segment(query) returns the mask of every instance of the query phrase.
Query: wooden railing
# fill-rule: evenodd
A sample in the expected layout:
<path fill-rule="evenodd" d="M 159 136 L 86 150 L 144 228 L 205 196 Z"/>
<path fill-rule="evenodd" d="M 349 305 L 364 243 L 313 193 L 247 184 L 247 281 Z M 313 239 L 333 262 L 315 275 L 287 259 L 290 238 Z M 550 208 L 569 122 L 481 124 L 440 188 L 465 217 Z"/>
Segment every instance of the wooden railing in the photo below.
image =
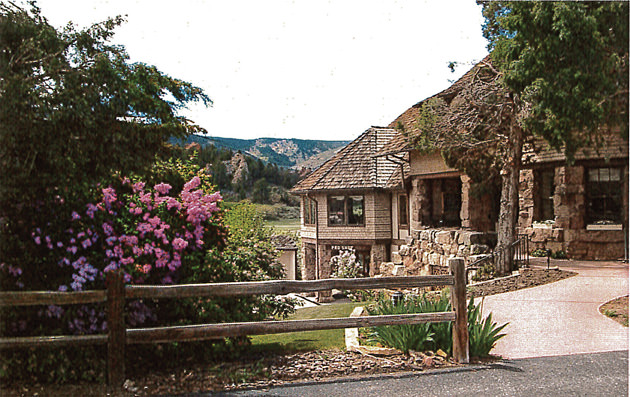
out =
<path fill-rule="evenodd" d="M 125 345 L 140 343 L 160 343 L 217 339 L 225 337 L 316 330 L 453 321 L 453 358 L 462 363 L 467 363 L 469 359 L 466 301 L 466 284 L 464 262 L 460 259 L 450 259 L 451 275 L 408 277 L 394 277 L 300 281 L 279 280 L 275 281 L 176 285 L 168 286 L 124 285 L 122 275 L 115 273 L 107 273 L 107 289 L 103 291 L 67 292 L 0 292 L 0 306 L 63 305 L 106 302 L 108 334 L 93 335 L 20 337 L 0 338 L 0 349 L 51 346 L 108 344 L 108 385 L 114 389 L 120 388 L 125 378 Z M 126 299 L 153 299 L 219 296 L 225 297 L 251 295 L 284 295 L 294 292 L 312 292 L 336 289 L 350 290 L 369 289 L 424 287 L 430 286 L 452 286 L 451 296 L 453 311 L 449 312 L 325 319 L 206 324 L 132 329 L 127 329 L 124 322 L 124 305 Z"/>

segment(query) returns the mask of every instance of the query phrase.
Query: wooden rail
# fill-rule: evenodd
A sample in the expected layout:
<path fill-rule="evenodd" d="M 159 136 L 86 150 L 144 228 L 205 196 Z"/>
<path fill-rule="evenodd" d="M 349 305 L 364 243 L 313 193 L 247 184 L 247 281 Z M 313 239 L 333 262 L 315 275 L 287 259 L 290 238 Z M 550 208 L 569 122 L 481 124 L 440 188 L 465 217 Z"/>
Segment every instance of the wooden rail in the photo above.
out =
<path fill-rule="evenodd" d="M 0 292 L 0 306 L 61 305 L 106 302 L 108 334 L 71 336 L 55 336 L 0 338 L 0 349 L 51 346 L 108 344 L 108 385 L 114 390 L 120 388 L 125 378 L 124 362 L 126 344 L 161 343 L 215 339 L 232 336 L 281 333 L 299 331 L 348 328 L 453 321 L 453 357 L 464 364 L 469 361 L 468 336 L 466 306 L 466 279 L 463 259 L 453 258 L 448 261 L 452 274 L 434 276 L 312 280 L 307 281 L 278 280 L 274 281 L 179 285 L 169 286 L 125 286 L 122 276 L 116 273 L 107 273 L 107 289 L 103 291 L 63 292 L 42 291 L 30 292 Z M 454 311 L 449 312 L 361 317 L 282 321 L 266 321 L 239 323 L 211 324 L 131 329 L 126 328 L 124 320 L 124 304 L 126 299 L 152 299 L 212 296 L 283 295 L 294 292 L 313 292 L 337 289 L 345 290 L 420 287 L 429 286 L 452 286 L 451 300 Z"/>

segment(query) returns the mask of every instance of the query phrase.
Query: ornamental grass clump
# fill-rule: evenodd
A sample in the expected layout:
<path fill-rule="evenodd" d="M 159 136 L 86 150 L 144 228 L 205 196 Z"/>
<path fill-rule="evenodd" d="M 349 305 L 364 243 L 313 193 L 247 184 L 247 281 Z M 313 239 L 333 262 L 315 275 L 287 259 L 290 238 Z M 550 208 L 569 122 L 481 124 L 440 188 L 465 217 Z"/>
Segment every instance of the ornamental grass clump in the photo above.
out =
<path fill-rule="evenodd" d="M 452 355 L 452 322 L 439 322 L 413 325 L 380 326 L 373 328 L 372 339 L 386 346 L 396 348 L 406 353 L 410 350 L 421 351 L 428 350 L 435 351 L 440 350 Z M 467 307 L 470 350 L 470 357 L 487 357 L 497 341 L 506 335 L 500 333 L 508 324 L 499 325 L 492 321 L 492 312 L 486 318 L 482 317 L 482 303 L 476 305 L 472 296 Z M 367 309 L 370 315 L 384 315 L 447 312 L 452 310 L 448 289 L 444 289 L 439 297 L 434 298 L 424 294 L 420 296 L 408 296 L 402 301 L 394 305 L 390 299 L 382 299 Z"/>

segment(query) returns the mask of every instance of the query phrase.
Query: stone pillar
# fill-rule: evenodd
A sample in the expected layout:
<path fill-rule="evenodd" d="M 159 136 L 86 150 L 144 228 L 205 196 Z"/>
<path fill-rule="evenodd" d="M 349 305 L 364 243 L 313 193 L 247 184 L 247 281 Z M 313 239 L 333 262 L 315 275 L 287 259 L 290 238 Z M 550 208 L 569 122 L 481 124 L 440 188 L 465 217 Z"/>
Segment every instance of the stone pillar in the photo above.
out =
<path fill-rule="evenodd" d="M 486 193 L 481 195 L 475 191 L 473 181 L 466 175 L 461 175 L 462 187 L 462 203 L 460 213 L 461 223 L 462 227 L 473 230 L 483 232 L 494 230 L 493 219 L 492 215 L 493 209 L 493 199 L 492 194 Z"/>
<path fill-rule="evenodd" d="M 412 188 L 409 199 L 411 215 L 411 230 L 419 230 L 424 226 L 430 225 L 432 220 L 431 213 L 432 198 L 431 195 L 431 181 L 416 178 L 412 180 Z"/>
<path fill-rule="evenodd" d="M 378 274 L 380 265 L 383 262 L 387 261 L 386 254 L 386 246 L 383 244 L 375 244 L 371 246 L 370 257 L 370 268 L 369 272 L 370 278 Z"/>
<path fill-rule="evenodd" d="M 316 257 L 315 244 L 307 243 L 303 243 L 302 250 L 302 267 L 301 271 L 303 280 L 315 280 L 316 263 Z"/>
<path fill-rule="evenodd" d="M 524 169 L 520 171 L 519 190 L 519 208 L 518 227 L 524 229 L 531 226 L 535 215 L 534 213 L 535 209 L 534 201 L 534 197 L 536 193 L 536 189 L 534 177 L 534 171 L 530 169 Z"/>
<path fill-rule="evenodd" d="M 584 174 L 584 167 L 580 166 L 566 167 L 556 167 L 554 178 L 554 184 L 556 188 L 554 195 L 554 213 L 556 217 L 555 226 L 559 228 L 570 229 L 584 229 L 586 224 L 585 219 L 586 216 Z"/>
<path fill-rule="evenodd" d="M 331 274 L 331 265 L 332 251 L 330 246 L 326 245 L 321 245 L 318 247 L 319 257 L 319 270 L 318 279 L 325 279 L 330 278 Z M 321 303 L 326 302 L 332 301 L 332 291 L 321 291 L 317 292 L 317 301 Z"/>

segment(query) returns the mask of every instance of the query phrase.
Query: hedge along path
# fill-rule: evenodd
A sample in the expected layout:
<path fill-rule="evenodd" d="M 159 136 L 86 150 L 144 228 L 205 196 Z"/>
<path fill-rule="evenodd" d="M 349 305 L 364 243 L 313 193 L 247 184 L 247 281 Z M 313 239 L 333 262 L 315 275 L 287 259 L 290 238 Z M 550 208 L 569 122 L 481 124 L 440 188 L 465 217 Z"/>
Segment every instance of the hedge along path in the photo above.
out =
<path fill-rule="evenodd" d="M 0 306 L 23 306 L 57 304 L 61 305 L 106 302 L 107 312 L 108 334 L 68 336 L 51 336 L 8 338 L 0 338 L 0 349 L 46 346 L 80 345 L 108 343 L 108 386 L 113 390 L 120 389 L 125 378 L 125 348 L 126 344 L 206 340 L 226 337 L 316 330 L 454 321 L 453 334 L 453 356 L 459 363 L 468 363 L 469 359 L 466 305 L 466 285 L 464 261 L 460 258 L 450 258 L 451 275 L 349 279 L 331 279 L 300 281 L 287 280 L 162 286 L 145 286 L 125 285 L 121 274 L 114 272 L 107 273 L 107 291 L 58 292 L 46 291 L 24 292 L 0 292 Z M 335 289 L 344 289 L 348 290 L 417 287 L 452 286 L 451 296 L 453 312 L 374 316 L 355 318 L 332 318 L 326 319 L 209 324 L 147 328 L 127 329 L 124 322 L 124 304 L 126 299 L 146 298 L 151 299 L 220 296 L 271 295 L 284 295 L 294 292 L 314 292 Z"/>

